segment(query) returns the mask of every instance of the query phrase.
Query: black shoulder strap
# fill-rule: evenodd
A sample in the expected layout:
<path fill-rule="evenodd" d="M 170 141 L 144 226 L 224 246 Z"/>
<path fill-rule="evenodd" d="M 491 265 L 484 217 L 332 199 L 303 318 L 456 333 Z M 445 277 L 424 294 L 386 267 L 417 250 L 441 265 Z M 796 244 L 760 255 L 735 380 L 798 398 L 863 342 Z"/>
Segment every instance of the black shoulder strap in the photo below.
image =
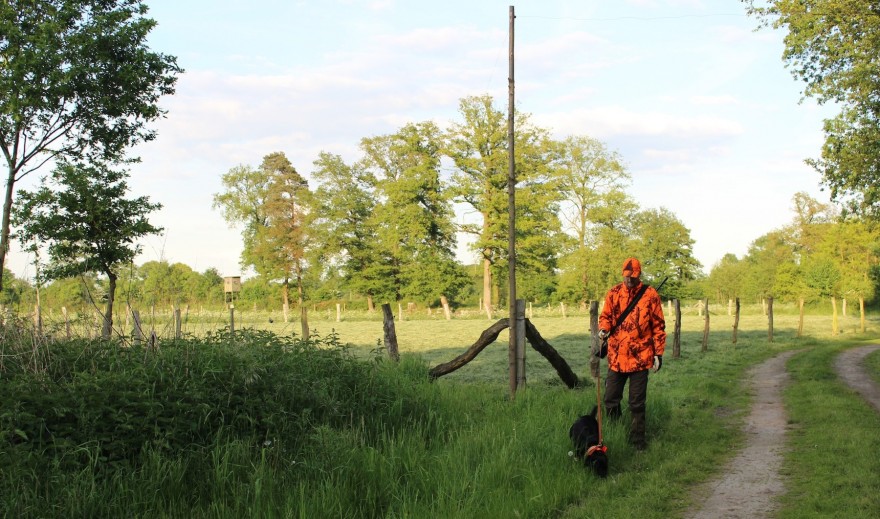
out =
<path fill-rule="evenodd" d="M 645 291 L 647 290 L 648 286 L 647 284 L 643 284 L 632 300 L 630 301 L 628 305 L 621 314 L 618 320 L 612 327 L 609 331 L 609 336 L 614 334 L 614 333 L 619 326 L 626 318 L 641 298 Z"/>
<path fill-rule="evenodd" d="M 609 332 L 609 336 L 613 334 L 621 323 L 623 323 L 627 316 L 633 309 L 649 286 L 649 285 L 643 283 L 642 286 L 621 314 L 617 322 L 614 324 Z M 658 292 L 668 278 L 668 275 L 660 284 L 658 287 Z"/>

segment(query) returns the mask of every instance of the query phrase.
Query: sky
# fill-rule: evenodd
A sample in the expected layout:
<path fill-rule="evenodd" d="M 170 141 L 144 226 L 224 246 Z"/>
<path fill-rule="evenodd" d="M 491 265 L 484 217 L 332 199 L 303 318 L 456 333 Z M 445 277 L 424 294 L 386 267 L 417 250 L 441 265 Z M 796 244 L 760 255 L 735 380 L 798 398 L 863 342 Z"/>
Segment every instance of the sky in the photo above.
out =
<path fill-rule="evenodd" d="M 514 3 L 485 0 L 430 2 L 411 0 L 147 0 L 149 16 L 158 22 L 148 41 L 152 50 L 175 56 L 183 70 L 175 94 L 159 101 L 167 116 L 153 125 L 158 137 L 131 150 L 142 161 L 130 168 L 130 197 L 145 195 L 164 206 L 149 218 L 165 232 L 142 240 L 137 264 L 160 260 L 185 263 L 200 273 L 214 267 L 224 276 L 250 275 L 238 265 L 242 247 L 241 229 L 229 226 L 212 204 L 214 195 L 222 192 L 221 176 L 237 165 L 258 166 L 265 155 L 281 150 L 308 180 L 320 151 L 341 155 L 349 164 L 360 158 L 360 139 L 393 133 L 405 124 L 431 120 L 444 127 L 457 120 L 460 98 L 491 94 L 498 109 L 507 112 L 511 5 L 514 9 L 514 82 L 516 107 L 558 139 L 573 135 L 595 137 L 622 156 L 632 180 L 627 191 L 643 209 L 666 207 L 690 230 L 694 255 L 707 273 L 728 252 L 742 259 L 754 239 L 793 221 L 792 198 L 799 191 L 828 203 L 819 175 L 803 161 L 818 156 L 823 139 L 822 121 L 835 115 L 834 108 L 802 99 L 803 87 L 782 62 L 784 32 L 761 28 L 739 0 L 530 0 Z M 32 278 L 34 258 L 22 252 L 13 240 L 6 265 L 17 277 Z M 46 171 L 36 171 L 17 184 L 17 189 L 32 187 Z M 476 258 L 463 241 L 458 258 L 469 263 Z M 459 223 L 474 217 L 460 211 Z"/>

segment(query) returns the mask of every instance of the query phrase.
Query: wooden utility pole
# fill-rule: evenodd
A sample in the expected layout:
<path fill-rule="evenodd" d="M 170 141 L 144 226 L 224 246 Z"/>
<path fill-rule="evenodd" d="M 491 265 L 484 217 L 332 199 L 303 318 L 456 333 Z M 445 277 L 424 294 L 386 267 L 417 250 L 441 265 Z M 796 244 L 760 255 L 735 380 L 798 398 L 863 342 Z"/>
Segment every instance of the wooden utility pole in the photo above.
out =
<path fill-rule="evenodd" d="M 515 266 L 516 262 L 515 239 L 515 221 L 516 217 L 515 204 L 515 191 L 516 185 L 514 147 L 514 24 L 515 17 L 514 7 L 510 5 L 509 12 L 509 77 L 508 81 L 509 91 L 508 126 L 508 248 L 509 286 L 508 294 L 510 331 L 509 336 L 509 379 L 511 398 L 515 397 L 519 377 L 517 373 L 517 341 L 513 326 L 517 308 Z"/>

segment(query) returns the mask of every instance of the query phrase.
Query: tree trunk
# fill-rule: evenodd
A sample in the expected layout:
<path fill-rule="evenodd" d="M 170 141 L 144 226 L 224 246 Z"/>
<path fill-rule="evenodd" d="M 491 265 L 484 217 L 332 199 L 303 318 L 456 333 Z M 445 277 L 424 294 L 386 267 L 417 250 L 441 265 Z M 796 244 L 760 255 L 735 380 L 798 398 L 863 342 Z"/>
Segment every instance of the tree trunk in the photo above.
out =
<path fill-rule="evenodd" d="M 117 277 L 113 272 L 107 273 L 109 282 L 108 285 L 108 297 L 106 306 L 102 331 L 102 338 L 107 341 L 111 338 L 113 319 L 112 315 L 117 281 Z"/>
<path fill-rule="evenodd" d="M 3 273 L 6 255 L 9 248 L 10 227 L 11 209 L 13 201 L 13 195 L 16 171 L 11 165 L 8 170 L 2 218 L 2 230 L 0 230 L 0 291 L 3 287 Z"/>
<path fill-rule="evenodd" d="M 484 257 L 483 264 L 483 306 L 489 320 L 492 320 L 492 289 L 491 266 L 490 260 Z"/>

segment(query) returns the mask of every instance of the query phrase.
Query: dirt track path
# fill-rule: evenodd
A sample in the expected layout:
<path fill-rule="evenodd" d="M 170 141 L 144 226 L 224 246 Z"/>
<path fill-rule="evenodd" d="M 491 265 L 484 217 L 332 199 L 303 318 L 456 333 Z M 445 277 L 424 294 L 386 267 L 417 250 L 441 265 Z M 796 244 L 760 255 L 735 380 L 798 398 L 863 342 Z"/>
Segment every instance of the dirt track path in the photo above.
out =
<path fill-rule="evenodd" d="M 863 361 L 867 355 L 880 349 L 880 345 L 873 345 L 847 350 L 841 353 L 835 361 L 835 369 L 841 379 L 864 398 L 867 402 L 880 412 L 880 387 L 862 366 Z"/>
<path fill-rule="evenodd" d="M 779 472 L 782 462 L 782 451 L 784 447 L 787 419 L 782 400 L 782 390 L 789 377 L 784 364 L 797 351 L 787 351 L 749 370 L 749 386 L 754 395 L 754 402 L 744 428 L 747 438 L 745 447 L 724 469 L 721 476 L 697 488 L 696 495 L 706 499 L 685 514 L 686 518 L 756 518 L 769 516 L 776 506 L 774 498 L 784 492 L 784 484 Z"/>

